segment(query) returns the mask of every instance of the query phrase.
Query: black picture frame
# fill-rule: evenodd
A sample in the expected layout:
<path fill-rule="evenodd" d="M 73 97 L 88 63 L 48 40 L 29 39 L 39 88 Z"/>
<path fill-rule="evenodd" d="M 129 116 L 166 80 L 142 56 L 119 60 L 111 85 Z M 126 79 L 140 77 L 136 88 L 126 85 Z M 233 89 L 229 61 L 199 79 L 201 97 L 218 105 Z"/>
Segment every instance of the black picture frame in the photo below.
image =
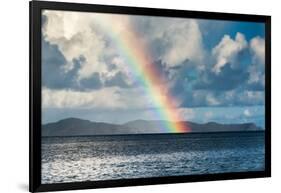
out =
<path fill-rule="evenodd" d="M 250 15 L 244 14 L 222 13 L 194 11 L 175 10 L 150 8 L 115 6 L 72 3 L 53 2 L 39 1 L 29 1 L 30 19 L 30 78 L 30 132 L 29 152 L 30 156 L 29 168 L 29 192 L 35 192 L 69 190 L 114 187 L 133 186 L 159 184 L 176 183 L 220 180 L 239 179 L 250 178 L 271 177 L 271 17 L 263 15 Z M 82 182 L 50 184 L 41 184 L 41 13 L 42 9 L 75 11 L 88 12 L 114 13 L 123 14 L 174 17 L 226 20 L 261 22 L 265 23 L 265 82 L 265 123 L 266 127 L 265 136 L 265 171 L 242 172 L 198 175 L 180 176 L 159 177 L 135 179 L 110 180 L 104 181 Z"/>

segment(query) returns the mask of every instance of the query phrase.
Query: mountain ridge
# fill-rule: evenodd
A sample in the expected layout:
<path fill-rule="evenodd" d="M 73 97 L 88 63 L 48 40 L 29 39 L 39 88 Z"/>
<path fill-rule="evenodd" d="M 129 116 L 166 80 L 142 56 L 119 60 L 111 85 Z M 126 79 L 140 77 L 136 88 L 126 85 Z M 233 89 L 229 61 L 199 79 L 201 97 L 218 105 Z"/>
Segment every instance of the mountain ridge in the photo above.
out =
<path fill-rule="evenodd" d="M 157 120 L 138 120 L 130 121 L 126 123 L 122 124 L 116 124 L 101 122 L 95 122 L 87 120 L 76 118 L 71 117 L 55 122 L 42 125 L 42 136 L 80 136 L 103 135 L 111 135 L 134 134 L 154 134 L 169 133 L 162 129 L 163 125 L 167 124 L 167 121 Z M 264 129 L 257 127 L 254 123 L 228 124 L 223 124 L 215 122 L 202 123 L 198 123 L 187 121 L 182 121 L 192 130 L 188 131 L 191 133 L 208 132 L 224 132 L 247 131 L 261 131 Z"/>

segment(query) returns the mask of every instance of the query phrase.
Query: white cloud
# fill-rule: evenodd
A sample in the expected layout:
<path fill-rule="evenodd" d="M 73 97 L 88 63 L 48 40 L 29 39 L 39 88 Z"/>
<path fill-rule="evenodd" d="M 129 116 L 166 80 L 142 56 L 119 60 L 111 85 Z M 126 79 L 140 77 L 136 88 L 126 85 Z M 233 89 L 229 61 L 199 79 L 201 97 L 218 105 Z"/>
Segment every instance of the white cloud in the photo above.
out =
<path fill-rule="evenodd" d="M 138 36 L 143 39 L 146 44 L 151 49 L 150 52 L 152 52 L 155 60 L 161 60 L 168 65 L 166 67 L 170 67 L 179 65 L 187 59 L 195 62 L 200 66 L 204 58 L 204 52 L 202 40 L 202 36 L 201 32 L 199 28 L 198 21 L 192 19 L 172 18 L 168 19 L 161 17 L 144 17 L 142 16 L 140 17 L 131 18 L 132 24 L 137 28 L 138 32 Z"/>
<path fill-rule="evenodd" d="M 120 96 L 116 92 L 116 90 L 112 89 L 104 89 L 96 91 L 88 92 L 84 92 L 68 90 L 53 90 L 45 88 L 43 88 L 42 93 L 42 100 L 43 108 L 78 108 L 76 107 L 85 108 L 91 108 L 95 107 L 108 108 L 117 108 L 122 106 L 122 104 L 120 100 Z"/>
<path fill-rule="evenodd" d="M 79 78 L 86 78 L 90 76 L 93 72 L 98 71 L 105 71 L 105 66 L 99 57 L 100 54 L 105 47 L 105 43 L 99 35 L 89 27 L 90 25 L 89 18 L 88 20 L 82 12 L 81 16 L 74 12 L 52 11 L 44 11 L 43 14 L 47 17 L 47 21 L 43 29 L 43 34 L 46 40 L 53 44 L 56 44 L 68 62 L 68 66 L 65 66 L 66 70 L 73 68 L 73 59 L 78 58 L 82 55 L 84 56 L 86 60 L 79 71 Z"/>
<path fill-rule="evenodd" d="M 222 66 L 223 68 L 226 64 L 235 60 L 235 58 L 239 52 L 246 48 L 247 48 L 248 44 L 243 34 L 242 34 L 238 32 L 235 37 L 235 39 L 230 39 L 232 38 L 228 35 L 224 35 L 224 36 L 217 46 L 214 47 L 212 51 L 213 56 L 216 58 L 216 63 L 213 67 L 213 71 L 218 74 L 219 73 L 220 73 Z"/>
<path fill-rule="evenodd" d="M 220 102 L 211 94 L 207 94 L 206 97 L 206 102 L 209 104 L 207 105 L 213 106 L 220 105 Z"/>
<path fill-rule="evenodd" d="M 264 87 L 265 81 L 264 71 L 265 65 L 265 40 L 262 38 L 258 36 L 250 40 L 250 50 L 252 54 L 252 61 L 253 65 L 250 66 L 249 70 L 250 76 L 248 82 L 249 83 L 261 83 Z"/>
<path fill-rule="evenodd" d="M 144 43 L 153 60 L 157 60 L 161 59 L 167 66 L 167 68 L 177 66 L 187 59 L 192 61 L 188 64 L 206 66 L 204 63 L 205 53 L 202 41 L 202 35 L 197 20 L 190 19 L 151 17 L 90 13 L 59 11 L 44 11 L 43 13 L 47 18 L 47 22 L 43 29 L 44 38 L 49 42 L 56 45 L 66 59 L 67 63 L 64 68 L 66 71 L 73 68 L 73 59 L 80 57 L 82 55 L 84 59 L 78 72 L 78 81 L 89 77 L 98 71 L 102 83 L 112 79 L 120 71 L 126 76 L 124 79 L 128 85 L 133 85 L 135 77 L 128 66 L 128 62 L 108 34 L 113 31 L 105 30 L 108 26 L 114 27 L 115 35 L 122 34 L 128 34 L 128 30 L 134 32 L 139 38 L 137 42 Z M 61 108 L 65 107 L 100 108 L 154 108 L 151 97 L 148 97 L 135 88 L 129 89 L 118 89 L 114 87 L 91 91 L 82 92 L 63 89 L 59 91 L 57 90 L 43 89 L 43 105 L 46 107 L 56 107 Z M 213 65 L 213 72 L 220 73 L 221 69 L 228 63 L 234 63 L 239 53 L 245 49 L 250 49 L 254 61 L 261 63 L 264 59 L 264 39 L 256 37 L 250 41 L 249 46 L 243 34 L 238 32 L 233 40 L 229 35 L 225 35 L 217 45 L 212 50 L 210 61 L 206 62 Z M 256 100 L 259 102 L 263 100 L 262 92 L 243 93 L 239 96 L 233 92 L 225 92 L 224 100 L 232 101 L 237 100 L 251 104 Z M 224 105 L 224 101 L 220 95 L 204 93 L 197 97 L 195 90 L 192 94 L 194 103 L 214 106 L 219 105 Z M 250 77 L 249 82 L 257 82 L 264 79 L 264 68 L 258 68 L 254 65 L 249 64 Z M 140 24 L 140 29 L 133 29 Z M 112 69 L 109 70 L 109 65 L 113 65 Z M 185 110 L 183 114 L 190 115 Z M 162 91 L 157 94 L 163 94 Z M 172 81 L 168 82 L 172 85 Z"/>
<path fill-rule="evenodd" d="M 111 46 L 107 47 L 107 37 L 101 24 L 103 21 L 113 21 L 111 17 L 114 17 L 114 27 L 117 33 L 122 33 L 122 32 L 127 24 L 127 16 L 90 13 L 59 11 L 44 11 L 43 14 L 47 17 L 47 21 L 43 29 L 43 34 L 46 40 L 53 44 L 56 44 L 68 62 L 64 69 L 68 70 L 73 67 L 73 59 L 83 56 L 85 60 L 78 72 L 78 78 L 81 79 L 90 77 L 93 73 L 98 72 L 104 75 L 108 72 L 105 60 L 108 57 L 114 56 L 118 55 L 117 50 Z"/>
<path fill-rule="evenodd" d="M 243 113 L 246 117 L 248 117 L 252 116 L 252 114 L 249 109 L 245 109 Z"/>
<path fill-rule="evenodd" d="M 249 76 L 248 83 L 261 83 L 264 87 L 265 85 L 265 80 L 264 69 L 259 68 L 256 64 L 249 67 Z"/>
<path fill-rule="evenodd" d="M 73 68 L 73 59 L 83 56 L 86 60 L 82 63 L 78 73 L 78 81 L 89 77 L 96 72 L 100 73 L 103 82 L 109 79 L 121 70 L 127 77 L 128 84 L 130 84 L 132 76 L 126 60 L 125 61 L 124 56 L 112 40 L 112 29 L 114 28 L 115 37 L 120 35 L 129 37 L 131 33 L 137 33 L 138 41 L 143 42 L 148 49 L 151 47 L 160 47 L 156 50 L 162 50 L 157 53 L 146 50 L 151 56 L 152 60 L 162 60 L 169 67 L 179 65 L 187 59 L 195 62 L 199 66 L 203 66 L 204 51 L 202 41 L 202 35 L 200 31 L 199 26 L 196 20 L 189 19 L 173 18 L 169 19 L 158 17 L 132 16 L 113 14 L 87 13 L 79 12 L 57 11 L 49 11 L 47 10 L 42 13 L 48 18 L 43 28 L 43 34 L 45 39 L 52 44 L 57 45 L 59 49 L 67 60 L 67 64 L 63 67 L 67 71 Z M 145 33 L 140 33 L 133 27 L 137 25 L 149 25 L 149 29 L 145 29 Z M 117 68 L 108 70 L 108 63 L 115 64 Z"/>
<path fill-rule="evenodd" d="M 180 64 L 186 60 L 186 59 L 194 61 L 200 64 L 203 60 L 203 55 L 202 38 L 200 30 L 198 25 L 196 21 L 193 20 L 187 21 L 176 24 L 171 25 L 163 32 L 164 34 L 163 41 L 167 41 L 167 45 L 171 45 L 167 50 L 160 58 L 170 66 L 175 66 Z"/>
<path fill-rule="evenodd" d="M 259 37 L 254 37 L 256 38 L 251 39 L 250 44 L 250 48 L 253 53 L 254 57 L 253 58 L 253 62 L 256 63 L 264 65 L 265 61 L 265 40 L 263 38 Z"/>
<path fill-rule="evenodd" d="M 151 98 L 145 95 L 138 89 L 122 89 L 115 87 L 110 87 L 108 88 L 103 88 L 99 90 L 87 91 L 87 92 L 68 90 L 56 90 L 45 88 L 42 89 L 42 102 L 43 108 L 82 108 L 89 109 L 87 108 L 108 109 L 140 109 L 151 108 L 155 107 Z"/>

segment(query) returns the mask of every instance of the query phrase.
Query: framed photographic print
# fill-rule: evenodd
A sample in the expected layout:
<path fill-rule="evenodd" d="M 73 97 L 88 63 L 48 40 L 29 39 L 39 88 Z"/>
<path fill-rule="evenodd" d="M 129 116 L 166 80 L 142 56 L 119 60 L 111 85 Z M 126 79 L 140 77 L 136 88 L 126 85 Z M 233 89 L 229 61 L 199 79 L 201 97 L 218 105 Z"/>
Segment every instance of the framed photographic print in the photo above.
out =
<path fill-rule="evenodd" d="M 32 192 L 156 184 L 264 177 L 271 177 L 271 119 L 270 101 L 271 37 L 270 16 L 222 13 L 131 7 L 32 1 L 30 5 L 30 191 Z"/>

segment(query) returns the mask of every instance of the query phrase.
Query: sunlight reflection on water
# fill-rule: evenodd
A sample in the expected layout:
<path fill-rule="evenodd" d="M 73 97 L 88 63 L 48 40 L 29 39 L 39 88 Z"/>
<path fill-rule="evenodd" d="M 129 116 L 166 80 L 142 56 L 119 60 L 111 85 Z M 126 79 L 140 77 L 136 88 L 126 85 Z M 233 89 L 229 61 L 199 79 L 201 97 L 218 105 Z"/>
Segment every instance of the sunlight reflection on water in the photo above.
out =
<path fill-rule="evenodd" d="M 61 137 L 43 138 L 42 149 L 42 184 L 51 183 L 106 180 L 117 179 L 170 176 L 230 172 L 253 171 L 259 171 L 264 169 L 264 133 L 224 133 L 222 134 L 198 134 L 176 135 L 151 135 L 129 136 L 105 136 L 83 137 Z"/>

